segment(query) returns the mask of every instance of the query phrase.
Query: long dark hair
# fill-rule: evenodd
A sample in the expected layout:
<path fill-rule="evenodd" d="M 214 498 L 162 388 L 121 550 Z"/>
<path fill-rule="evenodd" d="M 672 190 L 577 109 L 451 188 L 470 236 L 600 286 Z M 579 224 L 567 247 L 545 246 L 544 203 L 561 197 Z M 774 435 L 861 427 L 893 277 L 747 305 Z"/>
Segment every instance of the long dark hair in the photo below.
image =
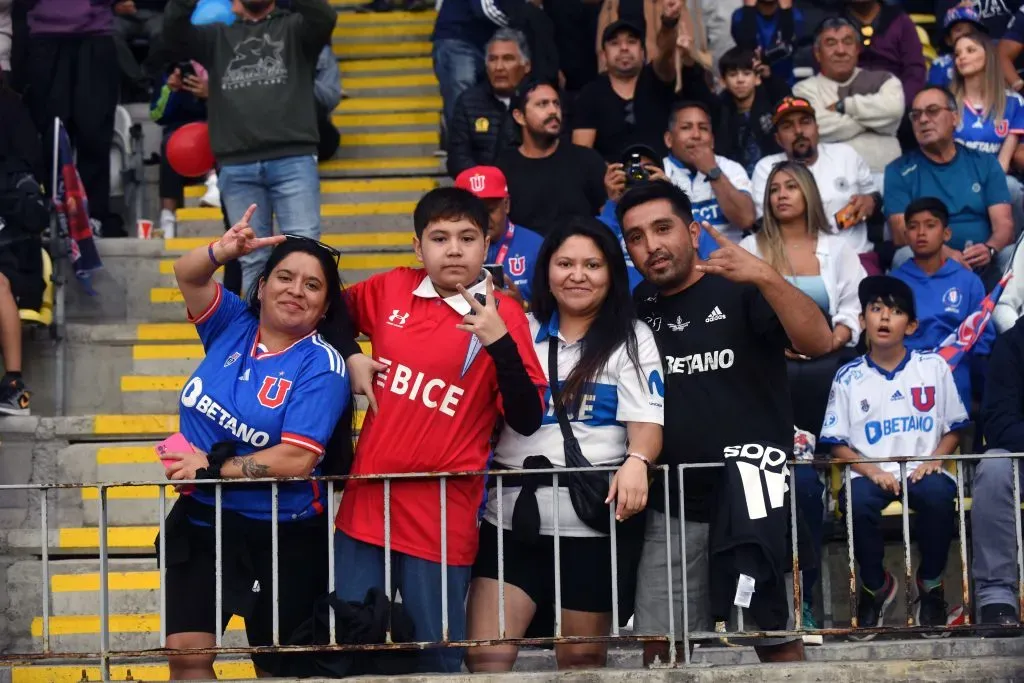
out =
<path fill-rule="evenodd" d="M 256 284 L 248 291 L 248 305 L 251 312 L 258 318 L 260 314 L 259 281 L 266 281 L 275 268 L 291 253 L 304 253 L 315 257 L 320 264 L 324 276 L 327 308 L 316 328 L 321 337 L 336 349 L 343 348 L 343 341 L 354 339 L 354 328 L 343 295 L 343 286 L 334 255 L 326 247 L 311 239 L 290 237 L 273 249 Z M 325 447 L 325 454 L 320 466 L 324 475 L 348 474 L 354 455 L 352 437 L 354 422 L 354 396 L 350 393 L 347 407 L 338 420 L 333 433 Z"/>
<path fill-rule="evenodd" d="M 593 384 L 611 356 L 621 345 L 625 345 L 627 354 L 639 378 L 642 374 L 634 325 L 636 319 L 625 259 L 618 242 L 610 230 L 597 219 L 589 217 L 574 217 L 548 235 L 539 251 L 532 290 L 531 311 L 541 325 L 546 326 L 558 310 L 558 305 L 550 287 L 549 266 L 554 254 L 568 238 L 575 236 L 589 238 L 598 248 L 610 270 L 610 284 L 608 293 L 584 338 L 581 358 L 567 378 L 562 388 L 563 402 L 567 407 L 578 408 L 582 397 Z M 549 381 L 556 382 L 558 378 L 553 376 Z"/>

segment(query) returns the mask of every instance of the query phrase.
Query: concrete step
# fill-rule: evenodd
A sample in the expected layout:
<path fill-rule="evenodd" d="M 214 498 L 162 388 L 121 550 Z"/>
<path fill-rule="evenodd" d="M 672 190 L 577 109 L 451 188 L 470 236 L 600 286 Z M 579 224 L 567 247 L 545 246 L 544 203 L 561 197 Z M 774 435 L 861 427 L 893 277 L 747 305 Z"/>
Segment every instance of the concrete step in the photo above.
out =
<path fill-rule="evenodd" d="M 364 40 L 342 39 L 335 38 L 332 46 L 335 54 L 342 61 L 353 60 L 399 58 L 421 58 L 431 56 L 432 44 L 426 40 L 427 36 L 421 32 L 407 40 L 402 40 L 402 36 L 389 36 L 386 42 Z"/>
<path fill-rule="evenodd" d="M 321 162 L 319 168 L 321 178 L 366 178 L 404 176 L 427 174 L 440 176 L 446 174 L 444 160 L 431 154 L 409 157 L 391 157 L 371 159 L 333 159 Z"/>
<path fill-rule="evenodd" d="M 340 134 L 344 137 L 351 133 L 362 133 L 391 128 L 401 128 L 405 130 L 426 131 L 437 130 L 440 124 L 440 111 L 435 111 L 423 112 L 394 113 L 386 114 L 335 114 L 332 118 L 334 124 L 339 130 Z"/>
<path fill-rule="evenodd" d="M 349 76 L 361 74 L 376 74 L 399 73 L 397 74 L 428 72 L 433 72 L 433 61 L 431 57 L 410 57 L 408 58 L 376 59 L 367 59 L 339 62 L 340 70 L 343 80 Z"/>

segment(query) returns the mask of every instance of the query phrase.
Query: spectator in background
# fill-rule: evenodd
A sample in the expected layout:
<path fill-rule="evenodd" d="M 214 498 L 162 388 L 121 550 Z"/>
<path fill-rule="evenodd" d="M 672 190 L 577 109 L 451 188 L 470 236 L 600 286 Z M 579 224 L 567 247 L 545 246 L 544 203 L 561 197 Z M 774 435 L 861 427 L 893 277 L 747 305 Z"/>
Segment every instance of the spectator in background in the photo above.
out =
<path fill-rule="evenodd" d="M 115 111 L 119 94 L 119 76 L 115 45 L 112 37 L 114 16 L 108 4 L 97 4 L 91 0 L 37 0 L 28 11 L 29 38 L 27 55 L 24 62 L 26 90 L 24 94 L 36 128 L 42 139 L 48 180 L 52 175 L 54 128 L 54 118 L 59 117 L 66 128 L 76 152 L 76 165 L 89 201 L 89 212 L 99 235 L 109 237 L 125 236 L 123 225 L 110 211 L 110 152 L 113 136 Z"/>
<path fill-rule="evenodd" d="M 188 54 L 207 67 L 210 76 L 208 104 L 211 146 L 220 168 L 218 173 L 221 196 L 229 220 L 237 221 L 252 204 L 258 207 L 250 222 L 259 237 L 272 235 L 275 216 L 281 232 L 317 239 L 320 234 L 320 194 L 316 156 L 319 140 L 314 83 L 316 64 L 323 47 L 329 43 L 337 16 L 326 0 L 291 0 L 292 11 L 277 10 L 274 0 L 250 0 L 239 5 L 242 19 L 229 26 L 221 24 L 196 27 L 191 24 L 192 0 L 170 0 L 165 15 L 164 39 L 176 54 Z M 257 279 L 268 255 L 264 250 L 241 255 L 242 291 L 247 293 Z M 260 69 L 248 64 L 246 55 L 259 59 Z"/>
<path fill-rule="evenodd" d="M 447 131 L 447 171 L 453 179 L 470 167 L 480 165 L 492 165 L 502 153 L 518 145 L 518 131 L 509 110 L 511 99 L 520 83 L 531 71 L 531 59 L 525 36 L 519 31 L 508 28 L 499 28 L 486 45 L 486 80 L 471 87 L 461 94 L 455 104 L 453 116 Z"/>
<path fill-rule="evenodd" d="M 13 23 L 11 15 L 11 8 L 14 0 L 0 0 L 0 72 L 9 72 L 11 69 L 11 52 L 13 37 Z"/>
<path fill-rule="evenodd" d="M 114 27 L 114 37 L 118 53 L 118 59 L 121 70 L 134 84 L 145 85 L 153 77 L 158 76 L 159 68 L 150 57 L 155 58 L 159 56 L 161 51 L 158 44 L 163 24 L 163 13 L 168 0 L 116 0 L 113 6 L 115 16 Z M 143 40 L 147 43 L 149 56 L 141 66 L 137 61 L 131 48 L 132 41 Z"/>
<path fill-rule="evenodd" d="M 431 38 L 433 42 L 432 55 L 434 71 L 438 81 L 442 99 L 445 127 L 452 127 L 455 104 L 461 94 L 480 81 L 485 72 L 485 45 L 497 28 L 509 26 L 508 11 L 515 0 L 446 0 L 440 7 Z"/>
<path fill-rule="evenodd" d="M 732 22 L 732 35 L 737 47 L 759 52 L 761 61 L 770 66 L 774 74 L 792 86 L 795 80 L 793 72 L 793 56 L 795 38 L 802 31 L 802 14 L 793 7 L 793 0 L 743 0 L 743 6 L 734 12 Z"/>
<path fill-rule="evenodd" d="M 554 86 L 532 79 L 528 79 L 522 83 L 511 101 L 512 116 L 520 130 L 521 145 L 500 155 L 497 165 L 507 178 L 510 196 L 514 197 L 509 218 L 518 225 L 526 225 L 544 237 L 558 224 L 573 215 L 596 216 L 608 197 L 605 187 L 606 165 L 596 151 L 561 140 L 562 112 L 558 91 Z"/>
<path fill-rule="evenodd" d="M 315 100 L 319 138 L 317 156 L 319 161 L 329 160 L 335 154 L 340 144 L 340 134 L 334 125 L 332 115 L 342 99 L 341 75 L 332 45 L 328 44 L 322 48 L 316 62 L 313 92 Z"/>
<path fill-rule="evenodd" d="M 943 20 L 943 35 L 946 46 L 951 50 L 957 39 L 973 31 L 987 32 L 987 30 L 978 13 L 968 6 L 957 6 L 950 9 L 946 14 Z M 951 51 L 936 57 L 932 62 L 928 73 L 927 84 L 948 87 L 953 80 L 954 66 L 954 59 Z"/>
<path fill-rule="evenodd" d="M 920 149 L 909 152 L 887 166 L 885 173 L 885 209 L 895 244 L 899 247 L 908 243 L 904 212 L 914 198 L 928 196 L 940 199 L 949 209 L 951 236 L 944 248 L 945 255 L 978 272 L 990 287 L 1008 264 L 1012 250 L 1014 230 L 1009 191 L 1004 173 L 993 155 L 957 145 L 953 136 L 961 120 L 956 99 L 947 89 L 927 85 L 915 99 L 910 117 Z M 893 267 L 898 267 L 913 254 L 909 247 L 903 247 L 894 256 Z"/>
<path fill-rule="evenodd" d="M 925 83 L 926 68 L 922 45 L 915 25 L 907 13 L 899 6 L 883 3 L 879 0 L 847 0 L 846 16 L 853 23 L 861 38 L 861 49 L 857 65 L 866 70 L 889 72 L 902 83 L 904 94 L 904 107 L 908 106 Z"/>
<path fill-rule="evenodd" d="M 1024 8 L 1020 0 L 1016 0 L 1015 4 L 1020 7 L 1014 12 L 1004 32 L 998 35 L 989 33 L 997 40 L 1001 66 L 1004 78 L 1012 90 L 1020 94 L 1024 94 L 1024 80 L 1021 76 L 1021 56 L 1024 51 Z"/>
<path fill-rule="evenodd" d="M 1007 284 L 994 309 L 992 318 L 997 330 L 1001 334 L 1006 332 L 1012 328 L 1020 317 L 1024 306 L 1024 250 L 1015 248 L 1011 266 L 1013 275 Z"/>
<path fill-rule="evenodd" d="M 768 178 L 776 164 L 786 160 L 804 164 L 814 177 L 831 232 L 839 234 L 860 258 L 862 264 L 867 271 L 880 275 L 881 268 L 868 235 L 866 220 L 874 214 L 882 202 L 874 180 L 865 161 L 853 148 L 844 143 L 820 143 L 814 108 L 804 99 L 787 97 L 777 106 L 773 119 L 776 131 L 776 139 L 783 149 L 783 153 L 763 158 L 755 168 L 752 181 L 755 208 L 761 218 L 768 188 Z"/>
<path fill-rule="evenodd" d="M 795 96 L 807 99 L 814 107 L 822 141 L 828 142 L 846 142 L 860 154 L 874 173 L 882 173 L 886 164 L 899 157 L 901 150 L 896 134 L 905 110 L 904 91 L 899 79 L 887 72 L 864 70 L 857 66 L 861 43 L 856 29 L 849 19 L 837 17 L 823 21 L 815 36 L 814 54 L 821 67 L 820 73 L 795 85 L 793 91 Z"/>
<path fill-rule="evenodd" d="M 752 191 L 750 180 L 742 166 L 732 160 L 715 154 L 711 110 L 702 102 L 682 101 L 673 106 L 664 138 L 670 152 L 664 161 L 667 179 L 685 192 L 690 199 L 695 220 L 708 223 L 733 242 L 739 242 L 754 223 L 756 215 L 751 195 Z"/>
<path fill-rule="evenodd" d="M 564 91 L 572 101 L 582 88 L 597 77 L 597 54 L 594 47 L 599 32 L 597 27 L 601 10 L 601 4 L 587 0 L 557 0 L 543 3 L 543 10 L 552 21 L 557 39 L 556 44 Z"/>
<path fill-rule="evenodd" d="M 776 154 L 782 151 L 775 137 L 775 128 L 772 121 L 776 104 L 791 93 L 789 86 L 758 60 L 754 52 L 743 48 L 735 47 L 725 52 L 718 64 L 725 90 L 718 96 L 718 114 L 715 118 L 715 151 L 722 156 L 736 160 L 744 169 L 748 175 L 752 175 L 759 160 L 763 157 Z"/>
<path fill-rule="evenodd" d="M 487 207 L 489 218 L 487 237 L 489 241 L 485 264 L 502 265 L 505 282 L 494 282 L 495 286 L 504 294 L 513 298 L 522 304 L 531 301 L 534 270 L 543 238 L 531 230 L 513 223 L 508 219 L 511 203 L 505 176 L 496 166 L 476 166 L 465 170 L 455 178 L 455 187 L 467 190 L 482 200 Z"/>
<path fill-rule="evenodd" d="M 710 69 L 720 69 L 720 60 L 726 52 L 737 46 L 732 34 L 733 16 L 743 5 L 743 0 L 699 0 L 695 3 L 696 9 L 693 21 L 695 35 L 694 40 L 698 42 L 702 31 L 712 62 Z"/>
<path fill-rule="evenodd" d="M 977 622 L 989 625 L 1019 626 L 1016 522 L 1020 512 L 1014 499 L 1013 463 L 1008 459 L 986 459 L 978 462 L 972 481 L 972 575 L 974 579 L 978 609 Z M 982 422 L 988 453 L 1024 452 L 1024 323 L 1016 322 L 995 340 L 989 364 L 982 407 Z M 1024 491 L 1024 463 L 1018 462 L 1019 487 Z"/>
<path fill-rule="evenodd" d="M 575 144 L 594 148 L 607 162 L 618 161 L 619 151 L 632 144 L 643 144 L 661 152 L 665 149 L 663 135 L 671 104 L 674 99 L 676 29 L 682 9 L 681 0 L 666 0 L 661 28 L 657 34 L 658 54 L 654 60 L 645 65 L 643 35 L 639 27 L 624 20 L 609 25 L 602 34 L 602 48 L 607 60 L 607 73 L 599 77 L 582 90 L 576 102 L 576 115 L 573 125 L 572 139 Z M 704 79 L 706 73 L 698 66 L 684 67 L 682 98 L 709 101 L 712 96 Z"/>
<path fill-rule="evenodd" d="M 942 578 L 955 529 L 956 483 L 943 469 L 943 457 L 955 453 L 960 441 L 959 432 L 969 424 L 968 414 L 960 399 L 946 361 L 937 354 L 910 351 L 903 340 L 917 328 L 913 294 L 904 282 L 884 275 L 865 279 L 858 290 L 869 353 L 842 367 L 833 382 L 820 442 L 831 445 L 833 458 L 840 463 L 852 460 L 915 455 L 923 460 L 906 463 L 907 481 L 900 481 L 901 463 L 892 462 L 852 464 L 851 485 L 841 496 L 851 496 L 854 555 L 860 566 L 861 592 L 858 602 L 858 628 L 882 627 L 897 593 L 897 581 L 884 565 L 884 539 L 880 526 L 882 510 L 906 492 L 909 505 L 917 514 L 916 537 L 920 552 L 914 620 L 918 626 L 945 627 L 947 618 Z M 854 640 L 872 640 L 875 633 L 851 635 Z M 915 429 L 896 429 L 896 425 L 918 424 Z"/>
<path fill-rule="evenodd" d="M 161 203 L 159 226 L 165 239 L 176 237 L 176 210 L 184 205 L 184 188 L 187 180 L 176 172 L 167 161 L 166 146 L 171 135 L 185 124 L 207 120 L 206 100 L 209 94 L 208 75 L 205 69 L 196 62 L 190 61 L 185 63 L 172 65 L 169 73 L 159 89 L 155 89 L 150 106 L 150 118 L 162 127 L 161 151 L 158 183 Z M 220 206 L 216 174 L 211 172 L 212 179 L 207 180 L 207 192 L 200 204 Z M 187 76 L 182 75 L 182 65 L 186 66 Z"/>
<path fill-rule="evenodd" d="M 948 210 L 941 200 L 931 197 L 923 197 L 912 201 L 904 213 L 909 243 L 914 256 L 890 274 L 905 282 L 913 292 L 917 310 L 918 324 L 916 331 L 905 339 L 907 349 L 929 351 L 939 348 L 950 335 L 954 335 L 967 317 L 978 310 L 985 295 L 985 286 L 975 273 L 949 258 L 943 252 L 943 246 L 950 236 Z M 972 406 L 971 374 L 979 356 L 987 356 L 996 334 L 995 325 L 988 325 L 967 356 L 959 364 L 954 371 L 954 379 L 964 406 Z"/>
<path fill-rule="evenodd" d="M 979 17 L 988 34 L 995 40 L 1000 40 L 1004 34 L 1013 16 L 1022 5 L 1022 0 L 935 0 L 934 13 L 936 17 L 943 17 L 952 9 L 963 6 L 972 9 Z"/>

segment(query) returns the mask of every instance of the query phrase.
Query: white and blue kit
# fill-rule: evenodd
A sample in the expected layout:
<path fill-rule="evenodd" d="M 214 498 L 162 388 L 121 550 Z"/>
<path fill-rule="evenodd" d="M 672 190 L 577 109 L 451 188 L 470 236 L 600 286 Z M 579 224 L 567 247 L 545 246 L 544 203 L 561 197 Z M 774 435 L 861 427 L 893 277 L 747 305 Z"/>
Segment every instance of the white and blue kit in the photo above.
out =
<path fill-rule="evenodd" d="M 206 355 L 180 394 L 180 430 L 192 445 L 207 453 L 218 442 L 234 441 L 240 457 L 283 443 L 301 447 L 320 456 L 311 475 L 318 475 L 326 444 L 350 399 L 349 381 L 342 356 L 315 331 L 281 351 L 268 353 L 259 341 L 259 322 L 242 300 L 219 285 L 214 299 L 203 313 L 189 319 L 194 322 Z M 291 522 L 322 514 L 326 508 L 325 487 L 318 482 L 289 482 L 279 484 L 279 521 Z M 270 486 L 224 486 L 222 496 L 222 507 L 254 519 L 267 520 L 271 518 Z M 196 501 L 213 506 L 214 495 L 198 489 L 192 495 Z"/>
<path fill-rule="evenodd" d="M 954 140 L 968 148 L 992 154 L 998 154 L 1007 136 L 1024 134 L 1024 98 L 1015 92 L 1007 90 L 1006 95 L 1006 106 L 1002 116 L 997 119 L 990 112 L 987 117 L 982 110 L 965 101 L 961 111 L 961 119 L 954 133 Z"/>
<path fill-rule="evenodd" d="M 889 372 L 875 364 L 867 354 L 846 364 L 838 371 L 832 387 L 819 443 L 847 446 L 867 458 L 927 456 L 933 454 L 943 436 L 967 426 L 969 419 L 946 361 L 936 353 L 908 350 L 904 359 L 896 369 Z M 899 464 L 894 462 L 877 463 L 880 468 L 899 477 Z M 911 462 L 907 466 L 908 476 L 921 462 Z M 853 471 L 852 478 L 862 476 Z"/>
<path fill-rule="evenodd" d="M 745 228 L 731 225 L 722 210 L 710 181 L 704 174 L 698 171 L 692 171 L 672 155 L 664 158 L 665 173 L 670 182 L 684 191 L 691 200 L 693 219 L 699 223 L 706 221 L 736 244 L 743 238 Z M 715 155 L 715 163 L 736 189 L 752 197 L 753 191 L 751 181 L 745 170 L 740 164 L 724 157 Z"/>

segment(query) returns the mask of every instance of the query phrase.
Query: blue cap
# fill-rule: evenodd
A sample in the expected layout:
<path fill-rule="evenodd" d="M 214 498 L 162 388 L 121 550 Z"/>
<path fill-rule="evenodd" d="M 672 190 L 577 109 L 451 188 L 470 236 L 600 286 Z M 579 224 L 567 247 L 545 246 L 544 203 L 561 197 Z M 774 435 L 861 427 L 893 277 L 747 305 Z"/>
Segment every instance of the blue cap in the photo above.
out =
<path fill-rule="evenodd" d="M 952 25 L 961 22 L 968 22 L 974 24 L 979 30 L 987 33 L 987 29 L 977 11 L 971 7 L 967 6 L 955 6 L 946 12 L 943 22 L 943 30 L 947 33 Z"/>

